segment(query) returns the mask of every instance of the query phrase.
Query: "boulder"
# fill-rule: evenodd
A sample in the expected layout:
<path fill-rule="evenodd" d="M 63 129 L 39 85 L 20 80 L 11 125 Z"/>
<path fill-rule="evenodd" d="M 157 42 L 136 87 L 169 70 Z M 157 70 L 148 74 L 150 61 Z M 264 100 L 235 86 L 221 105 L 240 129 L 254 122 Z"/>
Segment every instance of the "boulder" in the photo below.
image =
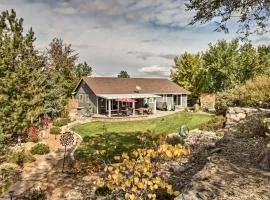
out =
<path fill-rule="evenodd" d="M 189 190 L 191 191 L 189 191 L 185 193 L 183 193 L 174 199 L 175 200 L 200 200 L 202 199 L 197 197 L 197 192 L 195 191 Z"/>
<path fill-rule="evenodd" d="M 236 115 L 232 115 L 230 119 L 235 122 L 239 122 L 240 120 L 237 114 Z"/>
<path fill-rule="evenodd" d="M 259 110 L 255 108 L 245 108 L 244 111 L 245 109 L 245 113 L 250 113 L 257 112 Z"/>
<path fill-rule="evenodd" d="M 270 170 L 270 149 L 265 149 L 267 150 L 262 151 L 260 155 L 259 156 L 257 161 L 259 166 L 263 169 L 266 170 Z"/>
<path fill-rule="evenodd" d="M 75 190 L 72 190 L 68 191 L 65 195 L 65 199 L 70 200 L 82 200 L 83 198 L 81 193 Z"/>
<path fill-rule="evenodd" d="M 243 108 L 237 107 L 232 108 L 234 109 L 235 113 L 241 113 L 246 111 L 243 111 Z"/>
<path fill-rule="evenodd" d="M 244 119 L 246 118 L 246 114 L 244 113 L 239 113 L 236 115 L 239 120 Z"/>
<path fill-rule="evenodd" d="M 229 106 L 227 113 L 231 114 L 235 114 L 235 112 L 234 108 L 230 107 Z"/>

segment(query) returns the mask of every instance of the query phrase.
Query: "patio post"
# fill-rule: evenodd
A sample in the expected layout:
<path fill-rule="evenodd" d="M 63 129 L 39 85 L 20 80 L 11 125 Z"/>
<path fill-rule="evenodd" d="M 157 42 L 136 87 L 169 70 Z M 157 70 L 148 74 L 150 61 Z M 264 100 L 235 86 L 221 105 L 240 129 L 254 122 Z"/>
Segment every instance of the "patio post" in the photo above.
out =
<path fill-rule="evenodd" d="M 155 115 L 156 111 L 156 98 L 154 98 L 154 105 L 153 112 Z"/>
<path fill-rule="evenodd" d="M 98 102 L 99 100 L 97 96 L 97 108 L 96 111 L 98 115 L 99 113 L 99 106 Z"/>
<path fill-rule="evenodd" d="M 111 99 L 107 100 L 109 101 L 108 104 L 108 117 L 111 117 Z"/>
<path fill-rule="evenodd" d="M 133 116 L 135 116 L 135 101 L 133 101 L 132 104 Z"/>

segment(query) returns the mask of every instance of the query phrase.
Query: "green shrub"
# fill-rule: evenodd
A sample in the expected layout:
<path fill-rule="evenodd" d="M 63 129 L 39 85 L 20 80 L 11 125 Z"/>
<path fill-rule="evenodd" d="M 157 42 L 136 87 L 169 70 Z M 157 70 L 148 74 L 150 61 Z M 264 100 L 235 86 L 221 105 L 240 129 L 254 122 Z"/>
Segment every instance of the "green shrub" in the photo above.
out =
<path fill-rule="evenodd" d="M 29 152 L 25 151 L 18 152 L 14 151 L 13 151 L 6 153 L 6 161 L 9 163 L 15 163 L 21 166 L 25 165 L 23 164 L 25 163 L 34 162 L 36 160 L 34 156 Z"/>
<path fill-rule="evenodd" d="M 50 134 L 51 134 L 55 135 L 55 139 L 57 139 L 57 135 L 61 134 L 61 128 L 59 127 L 51 127 L 50 130 Z"/>
<path fill-rule="evenodd" d="M 89 136 L 84 136 L 83 138 L 83 142 L 87 143 L 88 142 L 90 141 L 91 137 Z"/>
<path fill-rule="evenodd" d="M 243 137 L 266 137 L 270 132 L 270 131 L 266 123 L 264 123 L 264 118 L 269 118 L 270 116 L 270 114 L 264 113 L 258 113 L 247 117 L 244 123 L 242 123 L 238 124 L 236 128 L 238 129 L 238 136 Z"/>
<path fill-rule="evenodd" d="M 259 76 L 249 80 L 244 84 L 222 93 L 218 93 L 217 95 L 216 102 L 216 109 L 219 114 L 225 114 L 227 110 L 227 108 L 231 106 L 248 107 L 262 107 L 267 104 L 263 104 L 270 101 L 270 77 L 269 75 L 265 75 L 263 76 Z"/>
<path fill-rule="evenodd" d="M 67 125 L 70 121 L 70 119 L 68 118 L 62 118 L 55 120 L 53 123 L 54 126 L 58 126 L 59 127 Z"/>
<path fill-rule="evenodd" d="M 35 155 L 36 154 L 41 155 L 48 154 L 50 151 L 50 149 L 48 145 L 41 143 L 40 143 L 36 145 L 31 148 L 31 153 Z"/>
<path fill-rule="evenodd" d="M 199 128 L 200 130 L 209 131 L 216 131 L 216 130 L 224 128 L 225 123 L 226 121 L 225 117 L 221 116 L 217 116 L 211 120 L 207 123 L 200 126 Z"/>

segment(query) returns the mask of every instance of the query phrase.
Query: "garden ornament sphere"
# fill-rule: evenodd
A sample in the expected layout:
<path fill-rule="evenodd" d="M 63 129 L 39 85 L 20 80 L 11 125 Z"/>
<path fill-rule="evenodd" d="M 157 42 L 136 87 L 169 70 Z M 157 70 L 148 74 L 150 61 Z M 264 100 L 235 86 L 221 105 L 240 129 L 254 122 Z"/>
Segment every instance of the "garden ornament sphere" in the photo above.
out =
<path fill-rule="evenodd" d="M 61 145 L 64 146 L 69 146 L 73 145 L 74 141 L 74 137 L 73 133 L 69 132 L 66 132 L 62 134 L 60 140 Z"/>

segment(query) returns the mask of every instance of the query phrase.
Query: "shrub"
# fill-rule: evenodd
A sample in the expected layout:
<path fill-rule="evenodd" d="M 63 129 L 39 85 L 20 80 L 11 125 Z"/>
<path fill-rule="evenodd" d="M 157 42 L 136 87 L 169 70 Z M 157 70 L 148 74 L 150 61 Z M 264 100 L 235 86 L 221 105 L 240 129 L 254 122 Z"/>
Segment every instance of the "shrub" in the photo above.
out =
<path fill-rule="evenodd" d="M 51 134 L 55 135 L 55 139 L 57 139 L 57 135 L 61 134 L 61 128 L 59 127 L 51 127 L 50 130 L 50 134 Z"/>
<path fill-rule="evenodd" d="M 70 121 L 70 119 L 68 118 L 62 118 L 55 120 L 53 123 L 54 126 L 58 126 L 59 127 L 67 125 Z"/>
<path fill-rule="evenodd" d="M 52 121 L 48 118 L 44 118 L 42 119 L 40 124 L 42 125 L 40 126 L 48 126 Z"/>
<path fill-rule="evenodd" d="M 209 131 L 216 131 L 216 130 L 224 128 L 225 122 L 226 122 L 226 118 L 222 116 L 216 116 L 215 118 L 211 119 L 208 123 L 204 124 L 199 127 L 200 130 Z"/>
<path fill-rule="evenodd" d="M 83 138 L 83 142 L 87 143 L 88 142 L 90 141 L 91 137 L 89 136 L 84 136 Z"/>
<path fill-rule="evenodd" d="M 24 164 L 24 163 L 33 162 L 35 161 L 35 157 L 30 153 L 26 151 L 16 152 L 18 151 L 11 151 L 6 154 L 6 161 L 9 163 L 15 163 L 21 166 L 25 165 Z"/>
<path fill-rule="evenodd" d="M 264 121 L 264 118 L 266 118 L 270 117 L 270 114 L 260 113 L 259 113 L 251 116 L 247 117 L 244 123 L 238 124 L 237 129 L 239 130 L 238 132 L 238 136 L 242 137 L 266 137 L 268 132 L 269 134 L 270 132 L 270 131 L 267 125 Z"/>
<path fill-rule="evenodd" d="M 270 100 L 270 77 L 269 75 L 265 75 L 263 76 L 259 76 L 249 80 L 244 84 L 222 93 L 218 93 L 217 95 L 216 104 L 216 109 L 219 114 L 225 114 L 227 110 L 227 108 L 231 106 L 250 107 L 263 107 Z"/>
<path fill-rule="evenodd" d="M 48 154 L 50 151 L 50 149 L 48 145 L 41 143 L 40 143 L 36 145 L 31 148 L 31 153 L 35 155 L 36 154 L 41 155 Z"/>
<path fill-rule="evenodd" d="M 103 188 L 109 188 L 105 190 L 112 193 L 112 195 L 116 195 L 121 199 L 128 199 L 132 200 L 137 198 L 140 199 L 155 199 L 161 190 L 163 192 L 162 197 L 166 196 L 170 199 L 175 196 L 178 196 L 180 193 L 174 190 L 172 185 L 168 183 L 160 176 L 159 172 L 161 164 L 168 161 L 173 160 L 182 156 L 188 155 L 188 151 L 180 145 L 174 145 L 176 146 L 165 144 L 163 143 L 152 149 L 138 149 L 133 151 L 129 154 L 124 152 L 121 156 L 116 156 L 115 160 L 120 160 L 123 162 L 109 165 L 105 169 L 105 178 L 100 178 L 95 182 L 96 186 Z"/>
<path fill-rule="evenodd" d="M 28 141 L 37 143 L 39 140 L 39 129 L 35 127 L 31 127 L 30 129 L 29 127 L 28 134 Z"/>

